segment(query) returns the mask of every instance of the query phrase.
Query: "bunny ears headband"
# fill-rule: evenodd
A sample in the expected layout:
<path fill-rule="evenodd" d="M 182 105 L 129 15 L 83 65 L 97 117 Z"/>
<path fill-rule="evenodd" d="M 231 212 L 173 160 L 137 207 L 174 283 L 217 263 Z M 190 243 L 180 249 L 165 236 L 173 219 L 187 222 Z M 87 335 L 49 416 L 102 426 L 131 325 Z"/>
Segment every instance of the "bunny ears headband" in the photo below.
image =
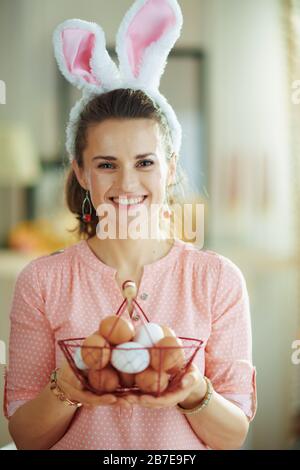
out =
<path fill-rule="evenodd" d="M 71 110 L 66 131 L 67 136 L 66 146 L 71 162 L 74 157 L 74 144 L 79 116 L 88 102 L 96 96 L 115 89 L 126 88 L 144 91 L 164 113 L 168 121 L 172 138 L 174 152 L 178 154 L 181 146 L 181 127 L 173 109 L 166 99 L 159 91 L 160 80 L 166 66 L 168 54 L 180 35 L 183 20 L 181 10 L 176 0 L 136 0 L 124 17 L 119 28 L 116 39 L 116 50 L 119 62 L 119 68 L 110 57 L 106 49 L 105 36 L 101 27 L 94 23 L 76 19 L 64 21 L 54 30 L 53 41 L 55 55 L 60 71 L 71 84 L 82 90 L 82 97 Z"/>

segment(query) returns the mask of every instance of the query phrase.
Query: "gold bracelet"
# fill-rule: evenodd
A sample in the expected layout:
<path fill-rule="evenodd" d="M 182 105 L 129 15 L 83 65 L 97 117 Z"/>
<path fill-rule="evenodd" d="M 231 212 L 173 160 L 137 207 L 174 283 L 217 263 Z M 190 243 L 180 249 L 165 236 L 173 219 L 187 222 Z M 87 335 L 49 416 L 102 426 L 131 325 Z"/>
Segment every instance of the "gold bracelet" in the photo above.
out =
<path fill-rule="evenodd" d="M 177 407 L 183 414 L 190 415 L 200 412 L 201 410 L 207 406 L 211 398 L 213 393 L 213 389 L 212 385 L 210 381 L 207 377 L 204 376 L 207 386 L 207 390 L 205 396 L 197 406 L 191 409 L 188 409 L 184 408 L 178 404 L 177 403 Z"/>
<path fill-rule="evenodd" d="M 65 393 L 62 390 L 58 385 L 57 382 L 57 372 L 59 369 L 57 368 L 51 373 L 50 380 L 51 381 L 50 385 L 50 389 L 59 400 L 66 403 L 70 406 L 76 406 L 77 408 L 82 406 L 82 403 L 72 401 L 66 397 Z"/>

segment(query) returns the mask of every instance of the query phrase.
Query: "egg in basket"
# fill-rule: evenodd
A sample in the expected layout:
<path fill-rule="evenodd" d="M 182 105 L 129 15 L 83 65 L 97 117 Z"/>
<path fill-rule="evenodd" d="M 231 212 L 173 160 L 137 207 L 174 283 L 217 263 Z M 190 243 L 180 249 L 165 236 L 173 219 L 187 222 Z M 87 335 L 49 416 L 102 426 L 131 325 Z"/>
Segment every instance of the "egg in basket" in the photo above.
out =
<path fill-rule="evenodd" d="M 86 338 L 78 338 L 59 340 L 58 343 L 75 374 L 87 390 L 99 395 L 107 393 L 113 393 L 117 396 L 121 396 L 129 392 L 137 394 L 145 393 L 159 396 L 167 390 L 171 390 L 180 380 L 195 357 L 203 342 L 202 340 L 191 338 L 177 337 L 174 331 L 169 327 L 150 322 L 143 310 L 135 299 L 137 291 L 136 284 L 132 281 L 125 281 L 122 286 L 124 299 L 116 314 L 105 317 L 100 323 L 98 331 Z M 136 307 L 141 312 L 143 324 L 136 329 L 130 319 Z M 123 314 L 127 307 L 130 314 L 129 320 Z"/>

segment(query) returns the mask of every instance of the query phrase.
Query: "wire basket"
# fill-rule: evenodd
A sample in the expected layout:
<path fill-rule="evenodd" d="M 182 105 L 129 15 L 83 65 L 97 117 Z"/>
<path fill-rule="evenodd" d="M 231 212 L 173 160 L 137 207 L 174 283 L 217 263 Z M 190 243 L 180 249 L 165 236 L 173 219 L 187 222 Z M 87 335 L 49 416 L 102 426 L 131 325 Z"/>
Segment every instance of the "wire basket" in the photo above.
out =
<path fill-rule="evenodd" d="M 108 364 L 114 375 L 118 374 L 119 384 L 112 392 L 102 391 L 92 386 L 88 379 L 89 369 L 83 370 L 77 366 L 76 355 L 79 347 L 81 350 L 88 349 L 85 353 L 96 354 L 99 359 L 99 363 L 102 364 L 102 357 L 109 355 L 110 359 L 112 354 L 116 347 L 119 351 L 123 351 L 122 345 L 116 345 L 108 344 L 102 347 L 96 346 L 83 346 L 84 337 L 59 340 L 58 344 L 74 373 L 81 382 L 84 388 L 98 395 L 102 395 L 106 393 L 114 393 L 117 397 L 131 393 L 138 395 L 148 393 L 154 396 L 159 396 L 166 391 L 171 391 L 178 384 L 197 354 L 203 343 L 201 339 L 177 336 L 181 342 L 181 346 L 158 346 L 154 344 L 149 347 L 144 346 L 136 348 L 131 348 L 131 351 L 138 350 L 145 350 L 151 358 L 155 357 L 156 364 L 155 377 L 151 390 L 147 392 L 144 387 L 142 391 L 135 382 L 135 379 L 138 374 L 126 374 L 132 376 L 130 383 L 124 384 L 124 377 L 120 371 L 113 367 L 111 363 Z M 166 374 L 163 367 L 164 360 L 171 355 L 179 354 L 185 358 L 181 361 L 180 366 L 171 368 Z M 132 317 L 136 308 L 142 313 L 142 320 L 146 326 L 149 321 L 147 316 L 137 301 L 132 299 L 133 309 L 130 315 Z M 119 319 L 124 312 L 128 304 L 128 299 L 125 299 L 120 306 L 115 316 Z M 93 369 L 99 372 L 99 377 L 105 368 L 102 367 Z"/>

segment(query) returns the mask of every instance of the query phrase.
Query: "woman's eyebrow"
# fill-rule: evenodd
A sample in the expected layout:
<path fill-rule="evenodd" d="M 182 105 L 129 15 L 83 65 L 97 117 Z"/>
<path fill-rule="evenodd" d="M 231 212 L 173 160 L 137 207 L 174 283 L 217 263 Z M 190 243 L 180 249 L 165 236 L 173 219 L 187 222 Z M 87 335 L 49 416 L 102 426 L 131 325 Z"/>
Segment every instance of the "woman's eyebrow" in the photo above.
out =
<path fill-rule="evenodd" d="M 119 160 L 115 157 L 111 156 L 96 156 L 92 158 L 92 162 L 93 161 L 98 159 L 111 161 L 115 161 Z M 137 160 L 146 158 L 150 156 L 152 156 L 157 157 L 155 153 L 145 153 L 147 154 L 142 154 L 135 156 L 136 161 Z"/>

